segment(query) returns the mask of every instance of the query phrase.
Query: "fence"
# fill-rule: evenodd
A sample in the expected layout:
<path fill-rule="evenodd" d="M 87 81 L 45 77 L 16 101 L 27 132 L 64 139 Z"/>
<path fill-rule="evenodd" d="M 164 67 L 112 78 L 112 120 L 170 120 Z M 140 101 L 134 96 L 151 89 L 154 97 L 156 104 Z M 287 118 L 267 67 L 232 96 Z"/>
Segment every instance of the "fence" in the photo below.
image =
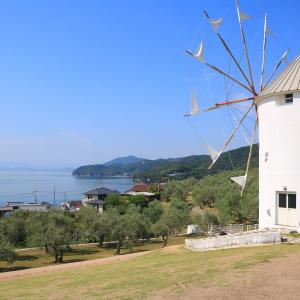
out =
<path fill-rule="evenodd" d="M 258 224 L 236 224 L 220 225 L 216 225 L 210 224 L 212 225 L 205 226 L 193 225 L 189 225 L 187 230 L 187 234 L 202 234 L 200 233 L 206 234 L 209 236 L 214 236 L 226 234 L 230 234 L 241 233 L 245 232 L 256 231 L 259 229 Z"/>
<path fill-rule="evenodd" d="M 245 232 L 228 235 L 196 239 L 185 239 L 185 247 L 190 250 L 199 251 L 215 249 L 237 247 L 241 247 L 255 245 L 269 244 L 280 243 L 281 241 L 281 236 L 278 231 L 274 231 L 268 230 L 270 231 L 250 231 L 246 234 Z"/>

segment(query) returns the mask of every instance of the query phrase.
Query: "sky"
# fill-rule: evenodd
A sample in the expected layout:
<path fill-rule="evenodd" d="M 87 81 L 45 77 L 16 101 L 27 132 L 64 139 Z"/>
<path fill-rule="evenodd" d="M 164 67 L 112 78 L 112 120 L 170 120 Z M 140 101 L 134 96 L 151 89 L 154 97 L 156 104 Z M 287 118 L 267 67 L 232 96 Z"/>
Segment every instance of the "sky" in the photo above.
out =
<path fill-rule="evenodd" d="M 187 120 L 182 115 L 190 109 L 191 90 L 195 91 L 201 108 L 208 107 L 226 98 L 226 87 L 230 87 L 229 99 L 247 96 L 247 92 L 235 85 L 224 84 L 224 78 L 185 54 L 186 49 L 194 51 L 202 40 L 205 45 L 206 60 L 241 79 L 212 29 L 203 16 L 204 9 L 214 18 L 225 17 L 220 32 L 237 57 L 241 57 L 242 46 L 234 0 L 153 0 L 149 1 L 131 0 L 98 0 L 4 1 L 0 0 L 0 97 L 1 101 L 0 118 L 0 163 L 13 162 L 36 167 L 64 167 L 100 163 L 119 156 L 134 155 L 150 159 L 174 157 L 205 153 L 203 140 L 217 149 L 222 146 L 234 123 L 228 109 L 224 109 Z M 264 12 L 268 13 L 269 26 L 273 33 L 267 40 L 266 71 L 267 75 L 285 50 L 291 47 L 290 60 L 299 54 L 298 17 L 300 2 L 295 0 L 278 1 L 269 0 L 239 0 L 240 9 L 254 18 L 243 22 L 256 84 L 260 75 Z M 247 137 L 240 132 L 230 147 L 234 148 L 246 144 Z M 246 71 L 245 59 L 241 58 L 241 63 Z M 252 126 L 250 120 L 244 126 Z"/>

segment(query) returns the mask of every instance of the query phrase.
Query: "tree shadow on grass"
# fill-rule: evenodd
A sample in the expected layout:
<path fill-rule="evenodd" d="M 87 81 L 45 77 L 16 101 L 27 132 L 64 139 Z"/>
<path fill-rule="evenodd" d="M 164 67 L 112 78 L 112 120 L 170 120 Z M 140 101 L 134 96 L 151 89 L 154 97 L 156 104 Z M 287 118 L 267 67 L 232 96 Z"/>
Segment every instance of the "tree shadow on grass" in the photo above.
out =
<path fill-rule="evenodd" d="M 8 267 L 0 268 L 0 273 L 15 271 L 21 270 L 30 269 L 30 267 L 22 266 L 10 266 L 12 267 Z"/>
<path fill-rule="evenodd" d="M 39 258 L 38 256 L 30 255 L 17 255 L 15 261 L 33 261 L 38 259 Z"/>
<path fill-rule="evenodd" d="M 65 256 L 74 255 L 89 255 L 98 253 L 101 250 L 97 249 L 93 249 L 81 248 L 73 248 L 68 252 L 66 252 Z"/>

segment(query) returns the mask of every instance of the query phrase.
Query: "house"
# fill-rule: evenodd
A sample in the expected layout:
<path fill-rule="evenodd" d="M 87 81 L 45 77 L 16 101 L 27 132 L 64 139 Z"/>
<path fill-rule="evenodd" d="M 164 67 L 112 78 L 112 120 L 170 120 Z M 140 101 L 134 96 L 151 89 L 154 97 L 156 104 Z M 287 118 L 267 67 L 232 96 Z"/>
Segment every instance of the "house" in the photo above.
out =
<path fill-rule="evenodd" d="M 93 207 L 97 209 L 97 211 L 101 213 L 105 208 L 105 198 L 110 195 L 117 194 L 115 195 L 121 194 L 116 190 L 112 190 L 105 187 L 99 187 L 101 188 L 96 188 L 92 190 L 88 191 L 84 193 L 85 197 L 82 200 L 83 207 L 84 206 L 89 206 Z"/>
<path fill-rule="evenodd" d="M 53 205 L 46 202 L 34 203 L 15 202 L 17 201 L 13 202 L 6 202 L 8 203 L 4 206 L 0 207 L 0 216 L 7 216 L 11 214 L 14 211 L 19 209 L 20 210 L 33 211 L 46 212 L 53 208 Z"/>
<path fill-rule="evenodd" d="M 104 211 L 105 207 L 105 202 L 103 200 L 99 199 L 93 199 L 95 200 L 91 200 L 87 202 L 86 201 L 86 206 L 89 206 L 94 208 L 100 213 L 102 213 Z"/>
<path fill-rule="evenodd" d="M 158 196 L 154 193 L 148 192 L 137 192 L 129 191 L 125 194 L 128 195 L 134 196 L 138 196 L 140 195 L 145 197 L 147 201 L 152 201 L 156 199 L 157 197 Z"/>
<path fill-rule="evenodd" d="M 160 195 L 151 192 L 151 188 L 156 188 L 156 186 L 154 185 L 147 184 L 143 183 L 137 183 L 128 191 L 125 193 L 128 195 L 136 196 L 139 195 L 143 195 L 148 201 L 152 201 L 160 198 Z M 157 189 L 162 190 L 163 186 L 163 184 L 158 184 L 157 187 Z"/>
<path fill-rule="evenodd" d="M 136 193 L 143 192 L 149 192 L 151 185 L 143 183 L 137 183 L 139 184 L 135 184 L 130 190 L 130 192 L 138 192 Z"/>
<path fill-rule="evenodd" d="M 83 205 L 81 200 L 69 200 L 62 203 L 61 208 L 65 210 L 73 212 L 75 211 L 79 211 L 80 209 Z"/>
<path fill-rule="evenodd" d="M 259 223 L 260 229 L 269 228 L 283 228 L 300 232 L 300 138 L 300 56 L 299 56 L 281 72 L 273 82 L 267 85 L 257 97 L 256 102 L 259 115 L 259 139 L 260 143 L 259 152 Z"/>

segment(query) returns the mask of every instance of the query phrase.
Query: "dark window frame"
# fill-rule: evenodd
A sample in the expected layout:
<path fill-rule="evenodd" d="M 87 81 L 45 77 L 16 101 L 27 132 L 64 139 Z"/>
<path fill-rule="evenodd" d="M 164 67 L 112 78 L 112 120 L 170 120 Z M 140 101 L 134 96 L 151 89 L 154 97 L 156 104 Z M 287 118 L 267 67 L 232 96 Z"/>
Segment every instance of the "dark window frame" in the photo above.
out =
<path fill-rule="evenodd" d="M 288 206 L 286 207 L 293 209 L 297 209 L 297 198 L 295 193 L 287 193 L 288 202 Z"/>
<path fill-rule="evenodd" d="M 290 94 L 285 94 L 285 104 L 292 104 L 294 99 L 293 97 L 293 93 L 288 93 Z"/>
<path fill-rule="evenodd" d="M 279 192 L 278 195 L 278 207 L 281 208 L 287 208 L 287 193 L 285 193 Z"/>
<path fill-rule="evenodd" d="M 280 191 L 282 192 L 277 192 L 277 207 L 280 208 L 285 208 L 289 209 L 289 208 L 293 209 L 297 209 L 297 194 L 294 192 L 286 192 Z"/>

